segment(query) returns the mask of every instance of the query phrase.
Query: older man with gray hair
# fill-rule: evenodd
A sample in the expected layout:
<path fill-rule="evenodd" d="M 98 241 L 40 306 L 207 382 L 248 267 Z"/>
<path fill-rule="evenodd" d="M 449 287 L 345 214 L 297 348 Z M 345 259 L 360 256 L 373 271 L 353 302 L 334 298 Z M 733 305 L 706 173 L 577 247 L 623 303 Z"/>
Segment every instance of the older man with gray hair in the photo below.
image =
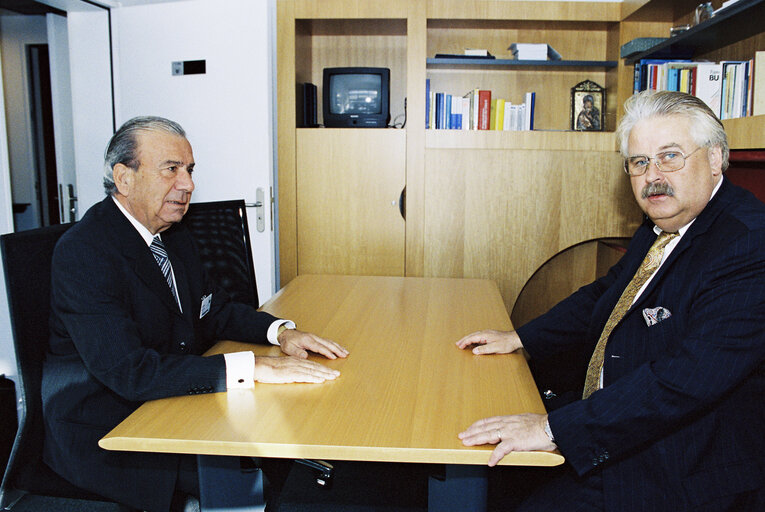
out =
<path fill-rule="evenodd" d="M 502 354 L 524 348 L 539 365 L 554 357 L 583 362 L 577 397 L 543 415 L 529 414 L 481 419 L 458 435 L 466 445 L 497 444 L 488 464 L 494 465 L 511 451 L 559 449 L 567 460 L 565 473 L 543 486 L 519 507 L 524 511 L 716 511 L 765 510 L 765 408 L 761 405 L 765 390 L 765 205 L 744 189 L 734 186 L 722 175 L 728 164 L 728 146 L 724 128 L 713 112 L 698 98 L 678 92 L 645 92 L 632 97 L 625 105 L 625 115 L 618 130 L 625 171 L 646 220 L 635 234 L 624 257 L 604 277 L 584 287 L 540 317 L 512 332 L 480 331 L 457 341 L 460 348 L 472 347 L 474 354 Z"/>
<path fill-rule="evenodd" d="M 104 186 L 108 197 L 88 210 L 81 221 L 67 231 L 56 246 L 52 266 L 52 307 L 50 349 L 43 368 L 42 396 L 46 430 L 44 459 L 56 472 L 76 485 L 116 501 L 147 511 L 165 511 L 183 506 L 183 495 L 199 495 L 195 457 L 165 454 L 109 452 L 98 448 L 98 440 L 146 400 L 251 387 L 258 383 L 323 382 L 337 378 L 340 372 L 306 359 L 309 351 L 331 359 L 348 356 L 345 349 L 332 341 L 295 329 L 295 324 L 231 301 L 224 291 L 208 281 L 190 234 L 179 224 L 191 201 L 195 160 L 184 130 L 176 123 L 159 117 L 141 117 L 128 120 L 112 137 L 106 150 Z M 218 338 L 279 345 L 287 357 L 255 357 L 251 351 L 208 357 L 200 356 Z"/>

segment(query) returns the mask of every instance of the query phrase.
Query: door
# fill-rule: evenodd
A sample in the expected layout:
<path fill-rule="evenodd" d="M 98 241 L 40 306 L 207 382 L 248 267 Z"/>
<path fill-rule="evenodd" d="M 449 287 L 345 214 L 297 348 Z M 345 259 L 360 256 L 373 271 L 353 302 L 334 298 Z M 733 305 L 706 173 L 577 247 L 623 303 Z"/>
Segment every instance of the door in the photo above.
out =
<path fill-rule="evenodd" d="M 52 125 L 55 153 L 56 184 L 60 222 L 72 222 L 78 219 L 77 189 L 74 154 L 74 147 L 72 105 L 72 98 L 67 21 L 66 17 L 55 14 L 46 14 L 50 78 L 50 91 L 52 111 Z"/>

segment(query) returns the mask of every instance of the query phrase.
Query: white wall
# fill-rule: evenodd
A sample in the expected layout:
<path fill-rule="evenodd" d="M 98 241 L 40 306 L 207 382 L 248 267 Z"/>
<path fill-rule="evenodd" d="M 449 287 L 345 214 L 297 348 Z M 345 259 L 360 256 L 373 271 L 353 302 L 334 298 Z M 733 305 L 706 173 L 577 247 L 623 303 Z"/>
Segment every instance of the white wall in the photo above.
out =
<path fill-rule="evenodd" d="M 267 199 L 272 179 L 272 142 L 271 55 L 270 16 L 275 8 L 274 0 L 191 0 L 112 9 L 112 24 L 117 126 L 135 115 L 159 115 L 179 122 L 184 128 L 192 145 L 196 164 L 194 202 L 244 198 L 246 202 L 254 203 L 256 187 L 264 188 Z M 270 209 L 266 209 L 266 232 L 255 232 L 255 210 L 249 207 L 247 212 L 255 261 L 259 297 L 263 302 L 273 294 L 273 235 L 271 231 Z M 171 62 L 177 61 L 206 59 L 206 73 L 199 75 L 171 76 Z"/>

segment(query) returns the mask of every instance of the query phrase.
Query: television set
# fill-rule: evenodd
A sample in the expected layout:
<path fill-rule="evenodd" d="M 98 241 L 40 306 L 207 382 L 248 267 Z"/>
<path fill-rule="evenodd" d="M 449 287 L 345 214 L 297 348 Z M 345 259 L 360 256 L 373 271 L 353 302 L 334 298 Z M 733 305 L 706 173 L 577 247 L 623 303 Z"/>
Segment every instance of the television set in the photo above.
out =
<path fill-rule="evenodd" d="M 323 118 L 325 127 L 387 127 L 390 120 L 389 105 L 390 69 L 386 68 L 364 67 L 340 67 L 338 68 L 324 68 L 323 73 Z"/>

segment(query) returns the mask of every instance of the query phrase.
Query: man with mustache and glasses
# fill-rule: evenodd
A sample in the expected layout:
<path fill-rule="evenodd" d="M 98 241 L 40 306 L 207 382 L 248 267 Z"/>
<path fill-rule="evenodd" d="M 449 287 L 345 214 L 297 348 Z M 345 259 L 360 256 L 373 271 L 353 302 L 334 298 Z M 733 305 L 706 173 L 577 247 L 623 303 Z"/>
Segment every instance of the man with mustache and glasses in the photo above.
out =
<path fill-rule="evenodd" d="M 701 100 L 680 92 L 643 92 L 628 99 L 618 131 L 626 174 L 646 220 L 634 235 L 626 254 L 604 277 L 574 293 L 540 317 L 512 332 L 486 330 L 468 335 L 456 343 L 460 349 L 472 348 L 474 354 L 502 354 L 524 348 L 536 365 L 556 358 L 579 364 L 580 378 L 574 397 L 550 409 L 546 415 L 526 414 L 481 419 L 458 435 L 465 445 L 497 444 L 488 462 L 491 467 L 512 451 L 559 449 L 568 462 L 552 479 L 539 486 L 518 508 L 524 511 L 684 511 L 765 510 L 765 407 L 761 404 L 765 391 L 765 205 L 747 191 L 733 185 L 722 175 L 728 164 L 728 144 L 722 123 Z"/>
<path fill-rule="evenodd" d="M 199 496 L 195 456 L 185 455 L 116 452 L 100 449 L 97 441 L 145 401 L 174 396 L 252 387 L 257 383 L 320 383 L 337 378 L 340 372 L 307 360 L 308 350 L 334 360 L 349 353 L 337 343 L 295 329 L 295 324 L 231 301 L 224 291 L 207 281 L 200 258 L 187 230 L 178 224 L 186 213 L 194 187 L 192 176 L 195 164 L 191 146 L 178 123 L 158 117 L 137 117 L 126 122 L 112 137 L 106 150 L 104 186 L 107 198 L 92 207 L 57 243 L 52 262 L 52 303 L 50 348 L 43 367 L 42 395 L 45 426 L 44 459 L 57 473 L 78 486 L 118 502 L 147 511 L 165 511 L 183 508 L 186 495 Z M 199 356 L 218 339 L 277 344 L 287 357 L 255 357 L 251 351 L 208 357 Z"/>

